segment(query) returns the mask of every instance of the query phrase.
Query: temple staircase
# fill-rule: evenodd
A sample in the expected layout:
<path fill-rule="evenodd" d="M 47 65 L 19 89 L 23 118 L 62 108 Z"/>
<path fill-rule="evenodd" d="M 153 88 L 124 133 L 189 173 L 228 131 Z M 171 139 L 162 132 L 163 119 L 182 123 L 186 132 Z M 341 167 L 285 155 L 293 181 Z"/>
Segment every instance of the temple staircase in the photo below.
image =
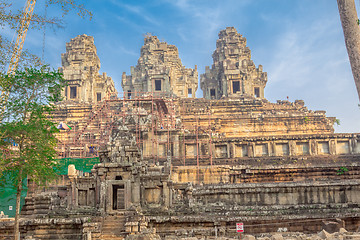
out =
<path fill-rule="evenodd" d="M 121 240 L 125 239 L 125 228 L 126 216 L 123 214 L 118 213 L 120 214 L 106 216 L 103 221 L 100 238 L 98 238 L 104 240 L 108 239 L 117 240 Z"/>

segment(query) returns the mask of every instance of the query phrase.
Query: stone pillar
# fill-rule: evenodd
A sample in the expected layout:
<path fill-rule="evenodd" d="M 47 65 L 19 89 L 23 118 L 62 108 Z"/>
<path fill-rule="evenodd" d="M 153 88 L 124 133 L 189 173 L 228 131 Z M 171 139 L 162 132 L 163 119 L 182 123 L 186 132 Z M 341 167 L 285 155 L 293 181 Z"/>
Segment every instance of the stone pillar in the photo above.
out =
<path fill-rule="evenodd" d="M 135 179 L 137 179 L 134 183 L 133 181 L 132 187 L 133 185 L 132 194 L 132 201 L 134 205 L 139 206 L 140 204 L 140 182 L 138 178 Z"/>
<path fill-rule="evenodd" d="M 169 201 L 170 200 L 169 197 L 169 191 L 168 187 L 167 182 L 163 182 L 163 198 L 165 207 L 169 208 L 168 207 L 170 206 Z"/>
<path fill-rule="evenodd" d="M 296 154 L 296 142 L 292 140 L 290 141 L 289 142 L 289 156 L 295 156 Z"/>
<path fill-rule="evenodd" d="M 131 185 L 131 181 L 129 180 L 125 182 L 125 207 L 126 209 L 130 207 L 132 202 L 131 201 L 132 189 Z"/>
<path fill-rule="evenodd" d="M 329 142 L 329 153 L 332 155 L 336 155 L 336 141 L 335 139 L 331 139 Z"/>
<path fill-rule="evenodd" d="M 318 153 L 317 145 L 318 145 L 316 141 L 312 139 L 313 140 L 309 140 L 309 154 L 312 155 L 317 155 Z"/>
<path fill-rule="evenodd" d="M 106 198 L 108 198 L 112 199 L 112 195 L 111 193 L 107 193 L 106 181 L 102 181 L 100 185 L 100 202 L 99 207 L 101 212 L 106 212 L 107 208 L 106 210 Z"/>
<path fill-rule="evenodd" d="M 255 155 L 255 143 L 250 143 L 248 147 L 248 156 L 250 157 L 254 157 Z"/>

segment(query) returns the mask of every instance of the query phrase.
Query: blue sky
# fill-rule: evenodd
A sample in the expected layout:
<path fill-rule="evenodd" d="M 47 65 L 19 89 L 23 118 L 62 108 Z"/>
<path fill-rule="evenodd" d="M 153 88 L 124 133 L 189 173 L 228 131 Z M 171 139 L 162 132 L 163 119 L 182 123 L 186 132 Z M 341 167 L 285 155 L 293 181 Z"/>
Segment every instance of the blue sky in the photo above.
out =
<path fill-rule="evenodd" d="M 219 31 L 229 26 L 234 26 L 247 40 L 247 44 L 251 50 L 253 62 L 257 65 L 261 64 L 268 75 L 268 81 L 264 96 L 272 102 L 283 100 L 288 96 L 290 100 L 303 99 L 310 110 L 326 110 L 328 116 L 337 117 L 341 122 L 340 126 L 335 126 L 336 132 L 360 132 L 360 112 L 359 103 L 345 47 L 336 1 L 324 0 L 161 0 L 85 0 L 85 6 L 94 13 L 92 21 L 81 19 L 74 14 L 64 17 L 65 28 L 54 30 L 48 28 L 46 32 L 45 51 L 45 60 L 55 68 L 61 67 L 61 53 L 65 53 L 65 43 L 76 36 L 82 34 L 93 35 L 101 63 L 101 72 L 105 72 L 114 79 L 117 90 L 121 92 L 121 75 L 124 71 L 129 74 L 131 66 L 136 66 L 145 33 L 151 33 L 161 40 L 177 46 L 183 63 L 187 67 L 193 68 L 198 65 L 199 75 L 205 71 L 205 67 L 212 64 L 212 56 Z M 38 30 L 30 30 L 24 46 L 30 50 L 41 55 L 43 44 L 43 32 Z M 38 0 L 35 11 L 40 14 L 44 12 L 43 0 Z M 59 13 L 57 8 L 48 8 L 48 14 L 53 16 Z M 12 35 L 11 31 L 3 28 L 5 34 Z M 200 88 L 196 96 L 203 97 Z M 17 4 L 23 4 L 24 0 L 17 0 Z"/>

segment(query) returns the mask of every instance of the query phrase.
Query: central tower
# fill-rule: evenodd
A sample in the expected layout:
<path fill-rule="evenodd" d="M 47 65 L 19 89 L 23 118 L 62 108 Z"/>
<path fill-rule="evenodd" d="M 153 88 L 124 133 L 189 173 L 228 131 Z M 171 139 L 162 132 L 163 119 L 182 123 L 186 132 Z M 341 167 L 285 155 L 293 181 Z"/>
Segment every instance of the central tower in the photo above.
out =
<path fill-rule="evenodd" d="M 219 38 L 216 43 L 216 49 L 213 54 L 213 64 L 211 69 L 207 66 L 203 75 L 202 73 L 200 81 L 201 87 L 205 99 L 219 99 L 222 97 L 239 97 L 243 96 L 260 98 L 264 98 L 264 90 L 267 80 L 267 73 L 263 71 L 261 64 L 257 68 L 251 58 L 251 51 L 246 45 L 246 39 L 239 34 L 234 27 L 228 27 L 224 30 L 220 31 Z"/>
<path fill-rule="evenodd" d="M 144 38 L 144 44 L 141 49 L 141 53 L 136 67 L 131 67 L 131 75 L 128 77 L 124 71 L 122 78 L 122 85 L 123 91 L 127 93 L 127 97 L 131 97 L 132 93 L 138 95 L 147 92 L 152 92 L 156 94 L 168 94 L 180 97 L 194 97 L 198 86 L 198 77 L 197 66 L 193 69 L 183 66 L 176 46 L 168 44 L 165 42 L 160 42 L 156 36 L 149 35 Z"/>

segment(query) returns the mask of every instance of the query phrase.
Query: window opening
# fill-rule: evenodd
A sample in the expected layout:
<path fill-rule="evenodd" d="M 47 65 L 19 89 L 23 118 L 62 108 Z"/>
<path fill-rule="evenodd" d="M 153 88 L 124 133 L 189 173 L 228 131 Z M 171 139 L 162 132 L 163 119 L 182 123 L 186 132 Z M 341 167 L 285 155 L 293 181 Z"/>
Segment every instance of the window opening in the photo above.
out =
<path fill-rule="evenodd" d="M 260 92 L 259 87 L 255 87 L 254 90 L 254 94 L 256 98 L 259 98 L 260 96 Z"/>
<path fill-rule="evenodd" d="M 161 80 L 155 80 L 155 91 L 161 91 Z"/>
<path fill-rule="evenodd" d="M 77 88 L 75 85 L 74 87 L 70 87 L 70 99 L 74 99 L 77 98 Z"/>
<path fill-rule="evenodd" d="M 210 94 L 211 98 L 215 98 L 216 97 L 215 90 L 216 89 L 210 89 Z"/>
<path fill-rule="evenodd" d="M 188 97 L 191 98 L 192 96 L 192 89 L 190 88 L 188 88 Z"/>
<path fill-rule="evenodd" d="M 97 101 L 100 102 L 101 100 L 101 93 L 97 93 Z"/>
<path fill-rule="evenodd" d="M 240 81 L 233 81 L 233 93 L 238 93 L 236 92 L 240 91 Z"/>

